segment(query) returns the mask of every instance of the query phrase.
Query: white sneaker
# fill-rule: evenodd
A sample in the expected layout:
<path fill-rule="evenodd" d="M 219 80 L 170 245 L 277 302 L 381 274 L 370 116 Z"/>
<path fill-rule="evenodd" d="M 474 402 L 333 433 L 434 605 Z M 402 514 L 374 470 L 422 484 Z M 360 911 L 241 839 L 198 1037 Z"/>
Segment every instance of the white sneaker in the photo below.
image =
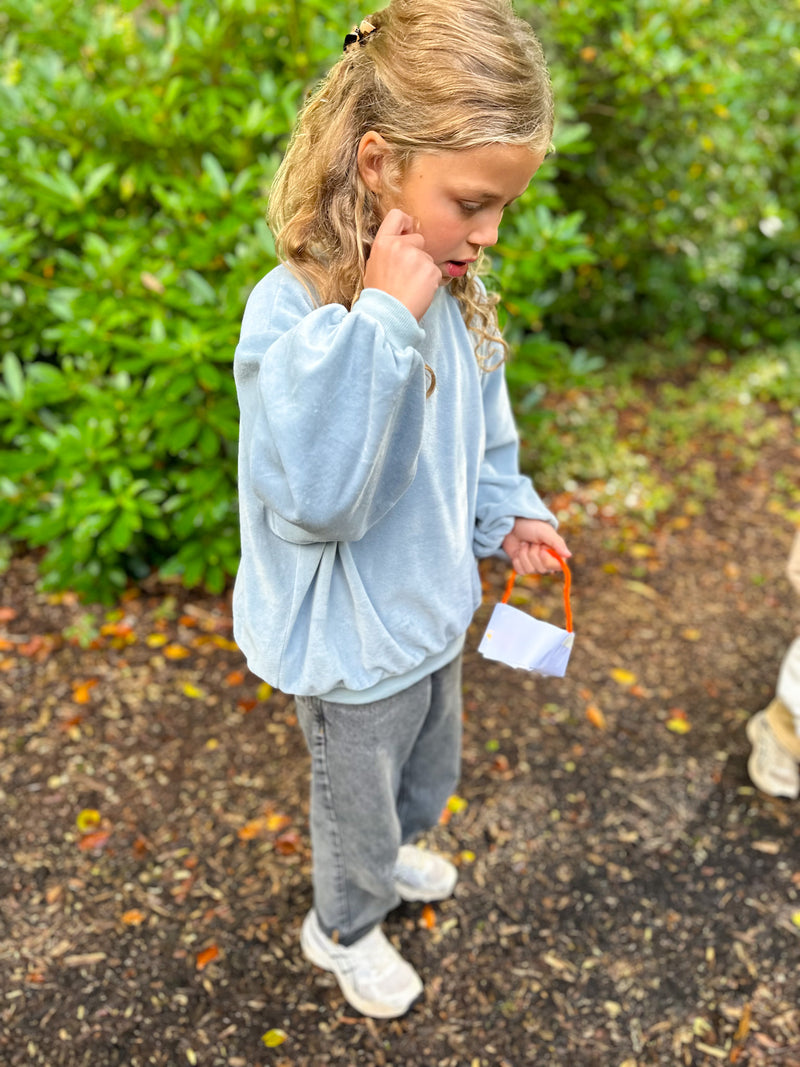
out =
<path fill-rule="evenodd" d="M 458 871 L 454 865 L 439 855 L 413 845 L 402 845 L 399 850 L 394 870 L 394 881 L 396 890 L 405 902 L 430 902 L 444 900 L 452 895 L 458 878 Z"/>
<path fill-rule="evenodd" d="M 746 734 L 753 747 L 747 766 L 749 776 L 754 785 L 763 792 L 771 796 L 795 799 L 800 795 L 800 773 L 797 760 L 779 744 L 767 719 L 765 710 L 751 717 L 746 726 Z"/>
<path fill-rule="evenodd" d="M 313 908 L 305 918 L 301 932 L 301 948 L 306 958 L 315 965 L 334 974 L 347 1001 L 364 1015 L 381 1019 L 399 1017 L 406 1013 L 423 991 L 422 981 L 412 966 L 404 960 L 387 939 L 378 925 L 351 946 L 338 945 L 326 936 L 320 927 Z"/>

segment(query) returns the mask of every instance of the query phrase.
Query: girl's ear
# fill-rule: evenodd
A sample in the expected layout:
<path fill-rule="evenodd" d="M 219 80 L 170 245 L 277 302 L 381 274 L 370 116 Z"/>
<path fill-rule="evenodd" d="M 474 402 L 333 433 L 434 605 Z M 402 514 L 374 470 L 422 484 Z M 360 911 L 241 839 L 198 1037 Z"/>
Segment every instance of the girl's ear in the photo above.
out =
<path fill-rule="evenodd" d="M 391 148 L 382 136 L 375 131 L 371 130 L 362 136 L 359 144 L 357 156 L 359 173 L 364 183 L 370 191 L 379 195 L 386 190 L 386 171 L 391 153 Z"/>

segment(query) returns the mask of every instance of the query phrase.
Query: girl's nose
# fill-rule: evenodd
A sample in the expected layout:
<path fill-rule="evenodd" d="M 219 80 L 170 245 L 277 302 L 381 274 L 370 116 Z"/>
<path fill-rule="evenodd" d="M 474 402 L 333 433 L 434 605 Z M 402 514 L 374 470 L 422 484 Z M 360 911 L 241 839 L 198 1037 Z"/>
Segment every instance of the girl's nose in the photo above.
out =
<path fill-rule="evenodd" d="M 498 237 L 500 218 L 489 218 L 483 220 L 471 233 L 469 239 L 470 243 L 485 248 L 490 247 L 497 243 Z"/>

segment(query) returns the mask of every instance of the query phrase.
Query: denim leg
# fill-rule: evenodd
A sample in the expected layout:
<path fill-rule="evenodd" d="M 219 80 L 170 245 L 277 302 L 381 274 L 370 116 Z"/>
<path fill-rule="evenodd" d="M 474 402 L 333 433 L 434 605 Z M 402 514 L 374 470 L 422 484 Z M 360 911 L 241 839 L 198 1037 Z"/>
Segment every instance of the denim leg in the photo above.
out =
<path fill-rule="evenodd" d="M 397 805 L 404 771 L 428 715 L 434 683 L 427 677 L 401 693 L 370 704 L 342 704 L 311 697 L 296 697 L 297 715 L 312 757 L 310 828 L 313 866 L 314 906 L 323 932 L 347 946 L 366 934 L 400 902 L 393 881 L 393 870 L 403 833 Z"/>
<path fill-rule="evenodd" d="M 431 676 L 431 692 L 429 709 L 412 751 L 402 770 L 397 809 L 401 825 L 402 843 L 406 843 L 437 824 L 448 799 L 456 790 L 460 776 L 462 731 L 462 658 L 461 655 Z"/>

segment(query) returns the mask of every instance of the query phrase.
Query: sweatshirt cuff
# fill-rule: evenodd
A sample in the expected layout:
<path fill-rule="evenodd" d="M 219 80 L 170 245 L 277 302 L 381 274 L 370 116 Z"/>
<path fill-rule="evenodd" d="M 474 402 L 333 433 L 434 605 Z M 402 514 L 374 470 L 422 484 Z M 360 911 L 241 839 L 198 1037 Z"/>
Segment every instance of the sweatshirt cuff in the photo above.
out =
<path fill-rule="evenodd" d="M 418 348 L 424 338 L 425 333 L 411 312 L 398 299 L 379 289 L 368 288 L 363 290 L 353 307 L 353 311 L 366 314 L 380 323 L 389 339 L 398 346 L 404 348 L 409 347 Z"/>

